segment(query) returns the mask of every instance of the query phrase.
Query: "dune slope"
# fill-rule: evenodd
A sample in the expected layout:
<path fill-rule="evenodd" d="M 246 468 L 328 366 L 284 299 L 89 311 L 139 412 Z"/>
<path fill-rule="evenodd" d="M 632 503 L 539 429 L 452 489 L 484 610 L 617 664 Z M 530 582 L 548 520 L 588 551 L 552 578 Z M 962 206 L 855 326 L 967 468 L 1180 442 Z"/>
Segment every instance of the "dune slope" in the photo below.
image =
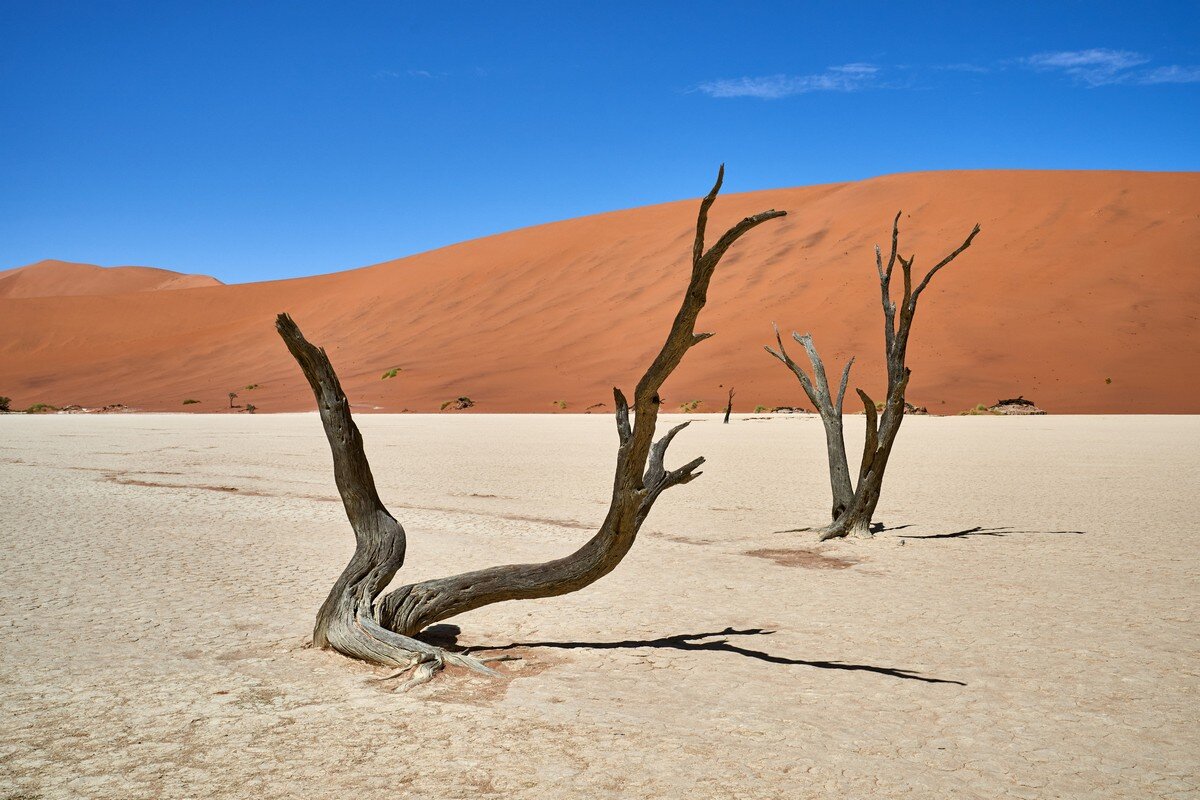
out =
<path fill-rule="evenodd" d="M 960 242 L 977 220 L 984 229 L 974 245 L 924 293 L 910 348 L 910 400 L 943 414 L 1022 393 L 1052 413 L 1200 413 L 1200 380 L 1189 366 L 1200 362 L 1200 276 L 1194 257 L 1200 245 L 1200 173 L 978 171 L 901 174 L 858 182 L 730 195 L 719 198 L 709 224 L 710 238 L 747 214 L 774 207 L 790 213 L 750 233 L 728 254 L 713 282 L 700 327 L 718 334 L 695 349 L 664 388 L 666 407 L 701 399 L 700 410 L 718 410 L 729 385 L 737 387 L 736 409 L 802 403 L 796 380 L 762 350 L 775 320 L 785 329 L 812 332 L 832 371 L 851 355 L 858 356 L 851 383 L 877 393 L 883 381 L 881 315 L 872 246 L 886 241 L 894 212 L 903 209 L 901 246 L 925 268 Z M 445 400 L 468 395 L 482 412 L 568 410 L 611 411 L 613 384 L 629 388 L 661 342 L 686 281 L 697 203 L 691 200 L 594 216 L 518 230 L 348 272 L 279 282 L 117 294 L 0 299 L 0 390 L 19 407 L 33 402 L 126 405 L 148 410 L 228 411 L 227 391 L 267 412 L 312 408 L 312 397 L 273 329 L 274 313 L 288 310 L 312 340 L 326 346 L 356 409 L 436 411 Z"/>
<path fill-rule="evenodd" d="M 0 272 L 0 298 L 21 298 L 116 294 L 134 292 L 166 290 L 221 285 L 217 279 L 204 275 L 190 275 L 150 267 L 128 266 L 106 268 L 95 265 L 55 260 L 44 260 L 26 266 Z"/>

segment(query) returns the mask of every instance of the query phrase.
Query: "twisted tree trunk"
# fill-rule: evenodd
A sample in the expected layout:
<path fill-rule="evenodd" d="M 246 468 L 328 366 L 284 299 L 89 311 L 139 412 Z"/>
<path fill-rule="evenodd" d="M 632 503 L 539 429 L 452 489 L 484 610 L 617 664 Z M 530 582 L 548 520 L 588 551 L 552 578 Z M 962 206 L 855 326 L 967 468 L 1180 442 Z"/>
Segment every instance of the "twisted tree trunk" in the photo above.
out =
<path fill-rule="evenodd" d="M 664 461 L 669 443 L 688 423 L 676 426 L 655 442 L 654 438 L 660 402 L 658 391 L 689 349 L 713 334 L 694 332 L 695 322 L 706 301 L 710 280 L 722 256 L 741 236 L 764 222 L 786 214 L 774 209 L 743 219 L 706 250 L 703 242 L 708 212 L 723 182 L 723 166 L 711 191 L 701 202 L 695 233 L 691 275 L 685 295 L 661 350 L 636 386 L 632 411 L 623 393 L 614 387 L 618 441 L 617 461 L 609 509 L 596 534 L 573 554 L 544 563 L 507 565 L 406 585 L 376 600 L 404 561 L 405 532 L 379 500 L 364 451 L 362 438 L 352 420 L 347 401 L 324 351 L 308 343 L 286 313 L 277 318 L 278 330 L 312 386 L 333 454 L 335 478 L 357 541 L 356 552 L 320 610 L 314 631 L 314 643 L 374 663 L 417 668 L 405 688 L 425 681 L 449 661 L 484 673 L 491 670 L 476 659 L 444 651 L 414 638 L 425 626 L 500 601 L 556 596 L 581 589 L 612 571 L 631 547 L 644 520 L 662 491 L 698 478 L 702 457 L 670 471 Z"/>
<path fill-rule="evenodd" d="M 978 223 L 961 245 L 932 267 L 917 286 L 913 288 L 912 271 L 915 255 L 905 259 L 898 251 L 898 224 L 902 212 L 898 212 L 893 222 L 890 253 L 886 267 L 879 246 L 875 250 L 885 325 L 885 351 L 888 381 L 888 394 L 880 416 L 873 400 L 861 389 L 856 390 L 865 407 L 866 437 L 856 486 L 851 483 L 842 422 L 844 396 L 854 358 L 848 361 L 843 371 L 836 401 L 832 399 L 823 363 L 809 335 L 793 334 L 793 338 L 804 347 L 813 372 L 813 378 L 787 354 L 777 325 L 775 329 L 777 349 L 766 346 L 767 352 L 785 364 L 795 375 L 821 417 L 826 436 L 833 501 L 832 522 L 819 530 L 821 540 L 851 535 L 869 536 L 874 515 L 881 493 L 884 473 L 905 413 L 905 393 L 911 372 L 906 365 L 907 346 L 919 297 L 936 273 L 953 261 L 970 246 L 980 229 Z M 899 320 L 896 316 L 897 307 L 891 298 L 891 281 L 897 260 L 901 266 L 904 285 Z"/>

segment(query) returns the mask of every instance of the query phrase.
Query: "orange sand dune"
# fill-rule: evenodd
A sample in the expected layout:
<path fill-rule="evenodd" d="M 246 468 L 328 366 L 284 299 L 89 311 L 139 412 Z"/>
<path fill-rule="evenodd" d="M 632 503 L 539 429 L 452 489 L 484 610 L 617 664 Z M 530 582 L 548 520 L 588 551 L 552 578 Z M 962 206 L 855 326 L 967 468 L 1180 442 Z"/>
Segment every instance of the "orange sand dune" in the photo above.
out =
<path fill-rule="evenodd" d="M 95 265 L 54 260 L 43 260 L 27 266 L 0 272 L 0 298 L 19 298 L 119 294 L 133 292 L 179 289 L 221 285 L 217 279 L 203 275 L 188 275 L 156 268 L 131 266 L 106 268 Z"/>
<path fill-rule="evenodd" d="M 833 372 L 851 354 L 858 356 L 851 382 L 880 396 L 882 325 L 872 246 L 887 239 L 893 214 L 903 208 L 902 248 L 926 268 L 981 222 L 977 243 L 937 279 L 923 297 L 910 348 L 910 400 L 943 414 L 1022 393 L 1052 413 L 1200 413 L 1200 268 L 1200 173 L 980 171 L 901 174 L 857 182 L 731 195 L 718 199 L 709 228 L 712 237 L 743 216 L 775 206 L 790 213 L 755 230 L 734 247 L 716 274 L 699 328 L 718 334 L 697 347 L 663 389 L 667 407 L 702 399 L 701 410 L 718 410 L 729 385 L 737 387 L 736 410 L 802 402 L 797 381 L 762 350 L 775 320 L 786 330 L 812 331 Z M 275 312 L 290 311 L 309 337 L 327 348 L 356 409 L 436 411 L 444 400 L 469 395 L 482 412 L 569 410 L 612 410 L 611 386 L 629 390 L 661 341 L 686 282 L 697 202 L 688 201 L 616 212 L 523 229 L 349 272 L 279 282 L 120 294 L 0 299 L 0 390 L 19 407 L 35 402 L 93 405 L 120 403 L 146 410 L 221 411 L 231 390 L 264 412 L 313 408 L 310 392 L 272 327 Z"/>

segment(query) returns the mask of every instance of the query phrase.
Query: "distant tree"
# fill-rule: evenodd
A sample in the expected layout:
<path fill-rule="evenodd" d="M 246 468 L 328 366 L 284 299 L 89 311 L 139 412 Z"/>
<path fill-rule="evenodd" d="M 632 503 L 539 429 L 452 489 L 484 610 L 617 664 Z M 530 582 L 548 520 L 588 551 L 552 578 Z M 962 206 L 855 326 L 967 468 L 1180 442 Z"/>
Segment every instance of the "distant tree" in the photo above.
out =
<path fill-rule="evenodd" d="M 745 219 L 727 231 L 711 248 L 705 250 L 704 235 L 708 212 L 720 190 L 723 166 L 713 188 L 700 205 L 692 254 L 691 278 L 664 344 L 636 386 L 632 411 L 623 393 L 614 387 L 618 444 L 614 485 L 608 511 L 597 533 L 573 554 L 543 563 L 500 566 L 407 585 L 379 597 L 404 562 L 406 532 L 380 501 L 365 453 L 363 439 L 352 418 L 349 403 L 324 350 L 309 343 L 289 315 L 279 314 L 275 326 L 311 385 L 332 453 L 335 479 L 357 542 L 355 553 L 317 614 L 312 644 L 371 662 L 416 669 L 403 689 L 427 681 L 448 662 L 487 674 L 493 672 L 479 659 L 447 651 L 415 638 L 427 626 L 489 604 L 510 600 L 552 597 L 579 590 L 611 572 L 628 552 L 655 501 L 666 489 L 696 479 L 703 457 L 670 471 L 663 463 L 669 444 L 688 423 L 676 426 L 655 442 L 654 437 L 661 401 L 658 390 L 691 348 L 713 334 L 693 332 L 697 317 L 704 306 L 711 277 L 725 251 L 752 228 L 785 214 L 774 209 Z"/>
<path fill-rule="evenodd" d="M 235 408 L 234 401 L 238 396 L 237 392 L 229 392 L 228 395 L 229 400 L 230 408 Z"/>
<path fill-rule="evenodd" d="M 732 402 L 735 395 L 735 391 L 733 387 L 729 387 L 728 394 L 727 404 L 724 415 L 723 424 L 727 424 L 729 423 L 732 410 Z"/>
<path fill-rule="evenodd" d="M 836 398 L 832 394 L 823 363 L 809 334 L 793 333 L 793 338 L 804 348 L 813 373 L 812 377 L 787 354 L 777 325 L 775 331 L 778 349 L 767 346 L 766 351 L 786 365 L 796 376 L 809 399 L 820 415 L 825 429 L 833 502 L 831 524 L 819 529 L 821 541 L 849 535 L 871 536 L 871 524 L 880 495 L 885 468 L 906 410 L 905 393 L 910 374 L 906 361 L 907 344 L 919 298 L 935 275 L 969 247 L 981 229 L 977 224 L 962 244 L 932 267 L 917 286 L 913 288 L 912 271 L 915 255 L 905 259 L 898 250 L 900 212 L 893 221 L 890 257 L 885 267 L 880 247 L 874 248 L 885 324 L 885 351 L 888 381 L 887 396 L 880 416 L 875 402 L 861 389 L 855 389 L 863 404 L 866 417 L 866 439 L 856 487 L 851 481 L 842 426 L 843 402 L 854 358 L 849 359 L 842 372 Z M 897 307 L 891 297 L 891 280 L 897 261 L 903 272 L 903 293 L 897 321 Z"/>
<path fill-rule="evenodd" d="M 4 396 L 0 396 L 0 412 L 6 413 L 10 412 L 10 408 L 11 398 Z"/>

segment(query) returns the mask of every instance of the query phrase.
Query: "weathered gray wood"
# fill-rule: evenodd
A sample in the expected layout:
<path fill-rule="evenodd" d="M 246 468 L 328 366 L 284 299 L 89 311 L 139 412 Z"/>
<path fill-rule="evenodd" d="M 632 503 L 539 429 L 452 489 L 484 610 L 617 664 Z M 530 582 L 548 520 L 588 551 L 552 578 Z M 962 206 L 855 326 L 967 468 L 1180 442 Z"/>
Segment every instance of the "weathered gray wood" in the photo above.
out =
<path fill-rule="evenodd" d="M 832 400 L 824 367 L 810 336 L 793 333 L 793 337 L 804 347 L 813 370 L 812 378 L 787 355 L 777 325 L 774 330 L 779 349 L 764 348 L 773 356 L 785 364 L 797 377 L 804 391 L 820 414 L 825 428 L 833 502 L 832 523 L 819 529 L 821 540 L 851 535 L 870 536 L 872 520 L 881 494 L 884 473 L 905 413 L 905 393 L 911 373 L 906 364 L 907 347 L 919 297 L 936 274 L 969 248 L 980 229 L 978 223 L 963 242 L 931 268 L 917 286 L 913 288 L 912 271 L 916 255 L 906 258 L 898 252 L 899 222 L 902 212 L 898 212 L 893 221 L 890 252 L 885 266 L 881 249 L 876 245 L 875 252 L 885 326 L 885 357 L 888 380 L 888 392 L 882 414 L 878 416 L 875 404 L 863 390 L 857 390 L 864 405 L 867 430 L 857 485 L 851 483 L 844 440 L 843 401 L 853 357 L 845 366 L 836 402 Z M 891 296 L 891 282 L 897 261 L 902 268 L 903 294 L 897 321 L 897 307 Z"/>
<path fill-rule="evenodd" d="M 506 565 L 406 586 L 388 594 L 381 603 L 381 618 L 385 626 L 410 636 L 431 624 L 489 604 L 509 600 L 549 597 L 575 591 L 608 574 L 624 558 L 657 497 L 667 488 L 694 480 L 704 459 L 700 457 L 675 470 L 666 470 L 663 461 L 668 443 L 686 424 L 675 427 L 656 443 L 653 438 L 660 405 L 659 389 L 690 349 L 713 334 L 694 332 L 696 320 L 706 301 L 710 280 L 722 256 L 737 239 L 763 222 L 783 216 L 786 212 L 771 210 L 741 220 L 706 251 L 703 247 L 708 213 L 723 183 L 723 165 L 712 189 L 702 201 L 696 225 L 691 276 L 680 307 L 660 351 L 635 387 L 632 424 L 624 393 L 614 388 L 618 434 L 618 455 L 609 510 L 597 533 L 577 551 L 563 558 L 537 564 Z"/>
<path fill-rule="evenodd" d="M 378 498 L 361 436 L 352 419 L 346 397 L 323 349 L 311 345 L 286 313 L 277 317 L 277 329 L 312 386 L 333 456 L 335 479 L 356 538 L 356 551 L 318 613 L 313 643 L 374 663 L 417 668 L 405 687 L 426 681 L 447 662 L 484 672 L 491 672 L 479 659 L 447 652 L 414 638 L 426 626 L 495 602 L 555 596 L 578 590 L 609 573 L 624 558 L 657 498 L 667 489 L 699 477 L 703 457 L 671 470 L 664 465 L 668 445 L 687 423 L 674 427 L 658 440 L 654 440 L 662 384 L 690 349 L 713 334 L 695 332 L 696 319 L 706 302 L 709 282 L 722 256 L 745 232 L 786 212 L 771 210 L 743 219 L 706 250 L 703 243 L 707 216 L 723 182 L 723 165 L 712 189 L 702 202 L 697 220 L 690 280 L 664 344 L 636 387 L 632 412 L 623 393 L 614 387 L 618 444 L 614 483 L 609 509 L 596 534 L 573 554 L 543 563 L 505 565 L 405 586 L 378 598 L 404 561 L 405 533 Z"/>
<path fill-rule="evenodd" d="M 807 396 L 821 418 L 825 432 L 832 498 L 831 518 L 835 520 L 848 508 L 854 497 L 854 486 L 851 480 L 844 440 L 843 417 L 842 413 L 845 393 L 854 359 L 849 359 L 843 370 L 836 401 L 831 395 L 823 362 L 814 346 L 811 336 L 793 333 L 793 337 L 803 346 L 814 374 L 811 379 L 802 367 L 794 361 L 786 351 L 778 326 L 774 326 L 778 350 L 766 345 L 765 350 L 786 365 L 795 374 Z"/>
<path fill-rule="evenodd" d="M 732 407 L 733 399 L 735 395 L 735 391 L 733 387 L 730 387 L 728 391 L 727 403 L 726 408 L 724 413 L 723 424 L 729 424 L 732 411 Z"/>

